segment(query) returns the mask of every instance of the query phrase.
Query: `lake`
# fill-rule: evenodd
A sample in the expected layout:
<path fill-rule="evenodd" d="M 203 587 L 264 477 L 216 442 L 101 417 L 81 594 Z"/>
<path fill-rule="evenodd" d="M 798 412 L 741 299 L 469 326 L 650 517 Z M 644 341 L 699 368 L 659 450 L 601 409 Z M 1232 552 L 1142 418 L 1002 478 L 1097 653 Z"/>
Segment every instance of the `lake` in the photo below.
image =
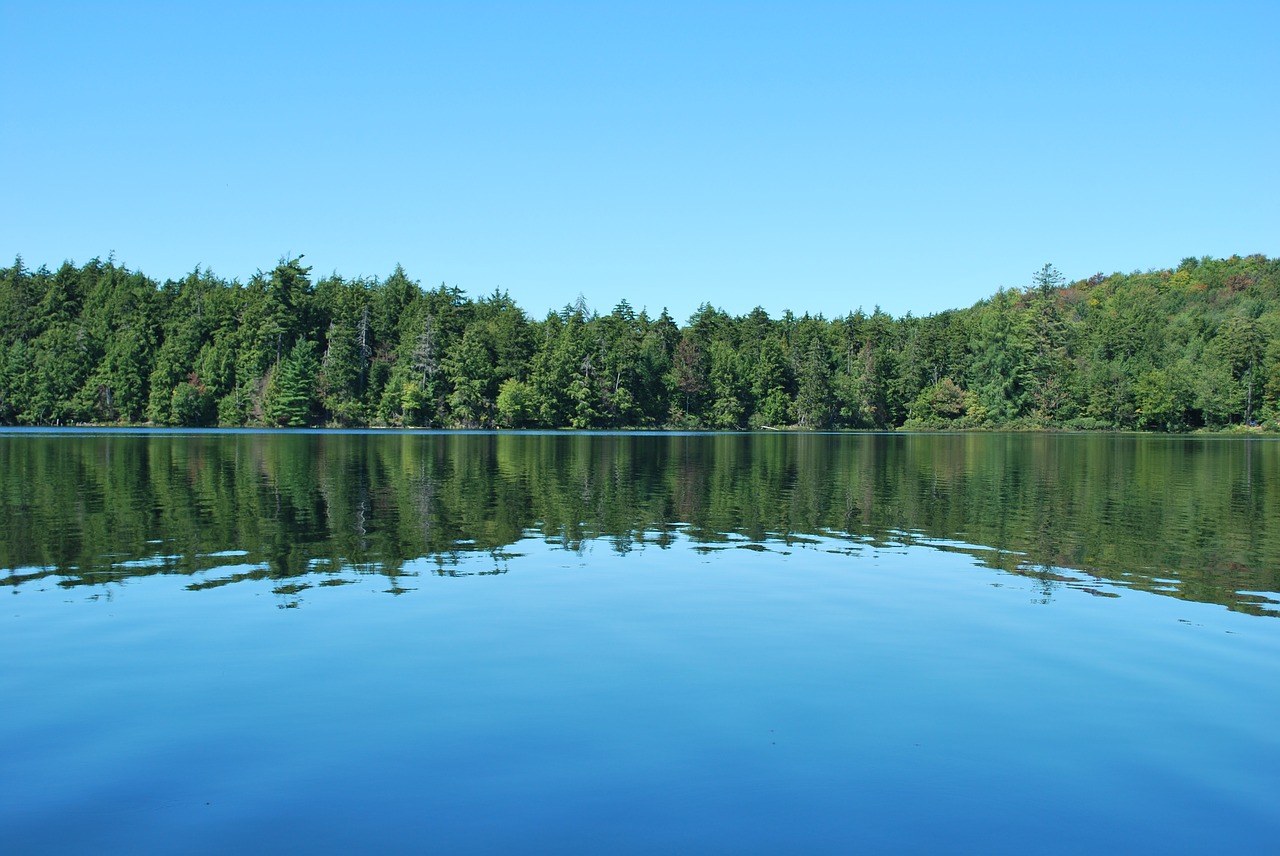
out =
<path fill-rule="evenodd" d="M 0 828 L 12 852 L 74 853 L 373 852 L 524 853 L 893 853 L 1266 852 L 1280 833 L 1280 442 L 1263 439 L 1061 434 L 795 434 L 8 431 L 0 431 L 0 577 L 9 593 L 0 623 L 0 688 L 9 722 L 0 756 Z"/>

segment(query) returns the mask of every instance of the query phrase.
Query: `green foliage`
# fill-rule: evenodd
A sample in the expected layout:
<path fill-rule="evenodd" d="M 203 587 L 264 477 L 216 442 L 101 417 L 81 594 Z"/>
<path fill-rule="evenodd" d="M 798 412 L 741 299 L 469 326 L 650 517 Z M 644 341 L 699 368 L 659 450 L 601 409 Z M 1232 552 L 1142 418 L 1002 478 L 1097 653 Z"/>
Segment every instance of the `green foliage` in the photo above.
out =
<path fill-rule="evenodd" d="M 282 426 L 301 427 L 311 423 L 316 396 L 317 377 L 319 369 L 315 343 L 309 340 L 301 339 L 289 350 L 274 373 L 268 386 L 266 401 L 266 413 L 271 422 Z"/>
<path fill-rule="evenodd" d="M 626 427 L 855 429 L 1005 427 L 1107 428 L 1181 431 L 1273 424 L 1280 416 L 1280 261 L 1261 256 L 1184 259 L 1176 269 L 1094 277 L 1070 284 L 1048 264 L 1022 289 L 1003 289 L 972 307 L 919 318 L 856 311 L 834 320 L 788 312 L 774 320 L 760 307 L 739 318 L 704 303 L 682 329 L 665 310 L 655 319 L 624 300 L 602 316 L 582 299 L 533 322 L 504 291 L 473 299 L 454 286 L 424 290 L 398 266 L 385 281 L 328 277 L 314 284 L 299 255 L 239 283 L 202 270 L 159 284 L 110 260 L 31 271 L 20 258 L 0 272 L 0 423 L 37 425 L 81 422 L 176 425 L 387 425 L 449 427 Z"/>
<path fill-rule="evenodd" d="M 797 392 L 795 402 L 796 419 L 800 427 L 812 429 L 825 429 L 830 427 L 834 413 L 834 399 L 831 381 L 832 374 L 825 346 L 819 337 L 815 336 L 811 340 L 803 358 L 796 370 L 797 380 Z"/>
<path fill-rule="evenodd" d="M 754 403 L 754 410 L 751 417 L 752 428 L 770 427 L 792 424 L 793 401 L 787 390 L 788 383 L 787 360 L 780 336 L 767 334 L 760 343 L 753 361 L 748 357 L 751 399 Z"/>
<path fill-rule="evenodd" d="M 533 420 L 535 413 L 533 389 L 529 384 L 509 378 L 502 383 L 496 402 L 496 408 L 499 424 L 511 428 L 523 428 Z"/>
<path fill-rule="evenodd" d="M 962 426 L 968 424 L 964 418 L 976 405 L 972 397 L 950 378 L 946 377 L 923 390 L 912 404 L 909 413 L 909 423 L 924 427 Z"/>
<path fill-rule="evenodd" d="M 449 406 L 456 420 L 465 428 L 480 427 L 488 423 L 493 402 L 492 387 L 496 384 L 494 350 L 483 328 L 473 327 L 467 330 L 458 346 L 445 361 L 445 373 L 453 390 L 448 399 Z"/>
<path fill-rule="evenodd" d="M 208 425 L 214 414 L 214 401 L 212 396 L 194 372 L 187 381 L 177 384 L 171 393 L 169 415 L 169 423 L 177 426 L 196 427 Z"/>

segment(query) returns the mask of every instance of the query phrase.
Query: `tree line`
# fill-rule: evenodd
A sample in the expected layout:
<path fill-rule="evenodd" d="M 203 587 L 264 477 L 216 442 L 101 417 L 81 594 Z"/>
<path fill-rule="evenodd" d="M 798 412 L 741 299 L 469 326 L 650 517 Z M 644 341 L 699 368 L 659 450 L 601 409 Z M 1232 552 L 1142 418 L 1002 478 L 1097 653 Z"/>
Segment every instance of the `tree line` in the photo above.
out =
<path fill-rule="evenodd" d="M 177 426 L 384 426 L 454 428 L 938 429 L 996 427 L 1181 431 L 1246 425 L 1280 429 L 1280 260 L 1255 255 L 1183 260 L 1176 268 L 1068 281 L 1048 264 L 1025 287 L 1002 289 L 971 307 L 919 317 L 858 310 L 836 318 L 787 311 L 775 319 L 759 307 L 739 317 L 705 303 L 683 324 L 622 302 L 604 314 L 581 299 L 541 319 L 532 318 L 502 290 L 474 299 L 457 287 L 424 288 L 399 266 L 385 279 L 314 278 L 300 255 L 240 283 L 197 268 L 184 278 L 159 283 L 110 259 L 29 270 L 20 258 L 0 272 L 0 423 L 13 425 L 142 424 Z"/>

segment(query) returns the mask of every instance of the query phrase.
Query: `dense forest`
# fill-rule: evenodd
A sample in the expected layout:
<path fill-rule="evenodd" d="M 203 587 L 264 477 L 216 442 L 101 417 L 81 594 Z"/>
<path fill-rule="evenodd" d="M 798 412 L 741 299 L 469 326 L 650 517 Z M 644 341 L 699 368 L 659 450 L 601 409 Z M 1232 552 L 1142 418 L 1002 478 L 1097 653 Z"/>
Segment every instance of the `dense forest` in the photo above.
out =
<path fill-rule="evenodd" d="M 398 266 L 386 279 L 314 278 L 298 256 L 240 283 L 200 270 L 162 284 L 109 260 L 30 271 L 20 258 L 0 272 L 0 423 L 21 425 L 144 424 L 175 426 L 347 426 L 801 429 L 1057 428 L 1180 431 L 1246 426 L 1277 430 L 1280 395 L 1280 260 L 1257 256 L 1182 260 L 1176 269 L 1096 276 L 1070 284 L 1048 264 L 1022 288 L 1002 290 L 973 306 L 920 317 L 858 311 L 836 318 L 788 312 L 775 319 L 759 308 L 736 318 L 706 303 L 682 325 L 664 310 L 655 317 L 623 301 L 606 313 L 590 309 L 582 298 L 542 319 L 531 318 L 504 291 L 473 299 L 457 287 L 422 288 Z"/>

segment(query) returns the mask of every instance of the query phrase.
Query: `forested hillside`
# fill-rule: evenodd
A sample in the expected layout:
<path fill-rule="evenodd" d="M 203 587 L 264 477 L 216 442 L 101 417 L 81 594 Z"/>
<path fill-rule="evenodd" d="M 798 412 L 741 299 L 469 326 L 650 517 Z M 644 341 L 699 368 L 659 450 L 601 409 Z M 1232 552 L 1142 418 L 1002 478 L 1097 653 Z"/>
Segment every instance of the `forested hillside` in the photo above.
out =
<path fill-rule="evenodd" d="M 369 425 L 459 427 L 895 428 L 1037 427 L 1184 430 L 1258 424 L 1276 431 L 1280 380 L 1280 261 L 1256 255 L 1219 260 L 1186 258 L 1176 269 L 1104 276 L 1068 284 L 1047 264 L 1024 289 L 1003 290 L 970 308 L 897 320 L 877 310 L 832 318 L 787 312 L 777 319 L 758 309 L 737 318 L 706 304 L 682 325 L 668 315 L 637 312 L 626 300 L 605 313 L 578 302 L 542 319 L 530 318 L 505 292 L 472 299 L 456 287 L 424 290 L 399 267 L 384 280 L 313 278 L 300 259 L 289 259 L 241 284 L 201 271 L 161 284 L 108 260 L 30 271 L 20 260 L 0 271 L 0 423 L 24 425 L 92 423 L 191 426 Z"/>

